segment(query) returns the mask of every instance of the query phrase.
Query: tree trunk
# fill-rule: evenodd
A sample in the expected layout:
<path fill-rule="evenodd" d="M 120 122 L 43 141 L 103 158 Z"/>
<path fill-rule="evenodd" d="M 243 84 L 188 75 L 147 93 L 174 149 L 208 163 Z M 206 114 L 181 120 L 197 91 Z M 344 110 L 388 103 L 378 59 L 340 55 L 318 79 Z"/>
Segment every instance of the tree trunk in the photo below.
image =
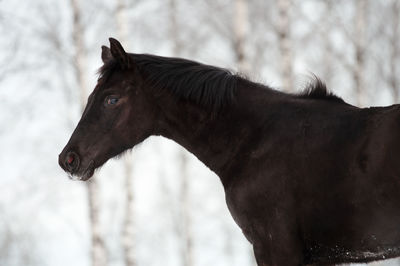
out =
<path fill-rule="evenodd" d="M 332 42 L 330 38 L 330 31 L 327 29 L 329 28 L 328 24 L 327 24 L 321 34 L 322 34 L 322 41 L 324 50 L 323 55 L 323 60 L 322 77 L 325 82 L 328 86 L 332 84 L 332 78 L 334 71 L 333 63 L 334 65 L 334 63 L 332 59 L 333 57 L 333 51 Z M 326 10 L 324 15 L 327 21 L 332 17 L 333 2 L 331 1 L 325 1 Z"/>
<path fill-rule="evenodd" d="M 181 208 L 181 217 L 182 225 L 181 223 L 182 245 L 182 252 L 183 266 L 190 266 L 194 265 L 193 260 L 193 241 L 191 228 L 192 222 L 191 222 L 189 190 L 190 190 L 189 184 L 188 173 L 188 164 L 187 160 L 188 160 L 186 153 L 183 150 L 179 152 L 181 164 L 181 170 L 180 168 L 181 176 L 180 198 L 179 202 L 181 203 L 180 210 Z"/>
<path fill-rule="evenodd" d="M 134 198 L 133 185 L 132 154 L 126 153 L 123 160 L 125 169 L 124 178 L 124 186 L 123 190 L 125 194 L 125 209 L 123 226 L 121 234 L 124 257 L 125 266 L 136 266 L 135 245 L 134 246 L 135 241 Z M 117 0 L 117 4 L 115 14 L 117 33 L 119 39 L 121 43 L 129 47 L 128 42 L 128 24 L 125 12 L 126 12 L 127 8 L 125 0 Z"/>
<path fill-rule="evenodd" d="M 86 50 L 84 42 L 84 32 L 83 28 L 81 24 L 81 12 L 79 4 L 81 0 L 70 0 L 71 6 L 72 7 L 73 23 L 72 37 L 73 43 L 75 50 L 73 61 L 73 65 L 80 93 L 80 102 L 81 112 L 84 109 L 89 92 L 88 89 L 88 84 L 86 72 L 87 61 L 87 57 Z"/>
<path fill-rule="evenodd" d="M 248 57 L 246 53 L 246 41 L 248 33 L 248 0 L 235 0 L 234 10 L 233 25 L 233 32 L 234 37 L 233 42 L 236 64 L 240 73 L 250 73 L 250 65 L 248 61 Z"/>
<path fill-rule="evenodd" d="M 355 69 L 354 67 L 353 77 L 355 85 L 356 99 L 357 106 L 363 107 L 366 104 L 365 85 L 364 81 L 365 77 L 364 69 L 365 71 L 365 60 L 366 22 L 367 0 L 357 0 L 356 4 L 355 27 Z"/>
<path fill-rule="evenodd" d="M 91 240 L 92 244 L 91 249 L 91 262 L 92 266 L 103 266 L 107 265 L 107 260 L 105 244 L 100 224 L 100 210 L 99 185 L 97 179 L 94 175 L 90 180 L 86 181 L 87 183 L 88 198 L 89 206 L 90 217 L 91 235 Z"/>
<path fill-rule="evenodd" d="M 178 155 L 180 160 L 180 182 L 179 201 L 181 205 L 180 208 L 180 219 L 175 220 L 180 221 L 180 225 L 178 225 L 181 240 L 182 264 L 184 266 L 192 266 L 194 262 L 193 259 L 193 238 L 191 230 L 191 221 L 190 206 L 189 185 L 187 164 L 188 157 L 187 159 L 186 151 L 181 148 Z M 180 30 L 177 15 L 177 0 L 169 0 L 169 33 L 171 40 L 173 56 L 181 56 L 183 45 L 180 38 L 179 33 Z"/>
<path fill-rule="evenodd" d="M 249 58 L 246 52 L 246 42 L 248 35 L 249 16 L 248 15 L 249 4 L 248 0 L 235 0 L 234 9 L 234 15 L 232 23 L 233 27 L 233 42 L 234 54 L 237 67 L 239 72 L 246 74 L 250 73 L 251 69 L 250 65 Z M 226 256 L 230 259 L 231 263 L 234 263 L 232 241 L 233 237 L 231 232 L 228 230 L 226 230 L 225 250 Z M 249 252 L 250 265 L 255 265 L 255 261 L 253 249 L 250 245 Z"/>
<path fill-rule="evenodd" d="M 177 13 L 177 4 L 176 0 L 169 0 L 169 35 L 171 39 L 172 47 L 172 52 L 173 56 L 180 56 L 181 54 L 182 49 L 183 45 L 180 39 L 179 32 L 179 27 L 176 15 Z"/>
<path fill-rule="evenodd" d="M 127 45 L 128 39 L 128 24 L 126 16 L 127 5 L 125 0 L 117 0 L 117 3 L 115 13 L 116 25 L 118 37 L 121 43 Z"/>
<path fill-rule="evenodd" d="M 399 99 L 399 90 L 398 65 L 400 54 L 400 34 L 399 30 L 400 18 L 400 5 L 399 1 L 395 0 L 392 4 L 392 23 L 393 27 L 392 32 L 393 33 L 390 40 L 391 52 L 391 56 L 389 60 L 390 67 L 389 82 L 390 88 L 392 93 L 393 101 L 394 103 L 398 103 Z"/>
<path fill-rule="evenodd" d="M 136 266 L 135 246 L 134 244 L 135 236 L 134 209 L 133 211 L 134 203 L 133 183 L 132 166 L 132 158 L 131 154 L 126 154 L 124 159 L 125 173 L 125 181 L 124 185 L 125 197 L 125 214 L 123 227 L 122 234 L 122 239 L 124 255 L 125 266 Z"/>
<path fill-rule="evenodd" d="M 280 52 L 281 56 L 281 63 L 280 61 L 281 68 L 281 72 L 283 87 L 282 85 L 284 91 L 289 92 L 293 90 L 293 60 L 291 47 L 290 28 L 290 16 L 289 12 L 292 5 L 291 0 L 278 0 L 277 2 L 279 15 L 277 28 L 278 42 Z"/>
<path fill-rule="evenodd" d="M 89 92 L 86 72 L 87 56 L 86 49 L 84 43 L 84 32 L 81 21 L 81 17 L 80 0 L 70 0 L 73 18 L 73 24 L 72 37 L 75 50 L 73 64 L 76 77 L 80 92 L 81 112 L 84 109 Z M 100 209 L 99 186 L 97 178 L 93 176 L 90 181 L 86 182 L 87 186 L 90 227 L 91 231 L 91 260 L 92 266 L 105 266 L 107 263 L 106 249 L 100 225 L 100 214 L 99 216 Z"/>

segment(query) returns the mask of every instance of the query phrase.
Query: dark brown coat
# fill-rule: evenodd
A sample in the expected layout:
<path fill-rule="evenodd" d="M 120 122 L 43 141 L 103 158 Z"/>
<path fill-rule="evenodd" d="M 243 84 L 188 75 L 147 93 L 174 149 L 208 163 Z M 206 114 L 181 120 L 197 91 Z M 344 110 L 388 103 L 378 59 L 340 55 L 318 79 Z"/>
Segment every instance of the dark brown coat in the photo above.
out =
<path fill-rule="evenodd" d="M 109 159 L 131 148 L 151 135 L 161 135 L 175 141 L 194 154 L 220 177 L 225 189 L 227 205 L 234 219 L 253 246 L 258 265 L 293 265 L 317 263 L 328 264 L 369 261 L 400 256 L 400 113 L 399 106 L 361 109 L 350 105 L 328 92 L 318 79 L 303 95 L 292 95 L 279 92 L 263 85 L 251 82 L 226 70 L 187 60 L 138 54 L 127 54 L 117 40 L 110 39 L 111 49 L 103 47 L 102 57 L 104 62 L 98 84 L 90 96 L 81 120 L 59 158 L 60 167 L 84 180 L 90 178 L 95 170 Z"/>

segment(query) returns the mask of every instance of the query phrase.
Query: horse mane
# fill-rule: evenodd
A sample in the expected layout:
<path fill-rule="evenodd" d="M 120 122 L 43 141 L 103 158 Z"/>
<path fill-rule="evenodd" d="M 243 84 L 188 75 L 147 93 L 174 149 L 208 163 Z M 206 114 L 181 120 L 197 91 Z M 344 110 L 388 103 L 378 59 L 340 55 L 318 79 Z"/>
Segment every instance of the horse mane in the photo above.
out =
<path fill-rule="evenodd" d="M 144 76 L 144 80 L 154 89 L 161 93 L 168 91 L 173 94 L 176 98 L 190 101 L 213 110 L 218 110 L 225 106 L 230 104 L 235 98 L 238 80 L 243 80 L 244 78 L 227 69 L 204 64 L 194 61 L 178 58 L 165 57 L 147 54 L 130 54 L 140 73 Z M 313 82 L 310 82 L 302 92 L 294 97 L 325 100 L 336 102 L 345 103 L 342 99 L 328 90 L 326 86 L 318 77 L 314 76 Z M 116 60 L 112 59 L 99 69 L 99 80 L 106 80 L 116 69 L 120 69 L 119 63 Z M 263 85 L 263 87 L 270 88 Z"/>
<path fill-rule="evenodd" d="M 171 92 L 176 98 L 191 101 L 202 106 L 217 110 L 230 103 L 234 99 L 237 86 L 237 81 L 239 77 L 229 70 L 193 61 L 180 58 L 172 58 L 146 54 L 130 54 L 140 73 L 144 76 L 144 80 L 154 89 L 161 93 L 167 91 Z M 109 76 L 115 69 L 119 67 L 116 60 L 112 60 L 99 69 L 100 78 Z"/>
<path fill-rule="evenodd" d="M 339 97 L 329 90 L 327 88 L 325 83 L 320 79 L 317 76 L 313 75 L 313 77 L 312 81 L 308 83 L 303 91 L 297 96 L 301 98 L 315 99 L 326 100 L 341 103 L 345 103 L 343 99 Z"/>

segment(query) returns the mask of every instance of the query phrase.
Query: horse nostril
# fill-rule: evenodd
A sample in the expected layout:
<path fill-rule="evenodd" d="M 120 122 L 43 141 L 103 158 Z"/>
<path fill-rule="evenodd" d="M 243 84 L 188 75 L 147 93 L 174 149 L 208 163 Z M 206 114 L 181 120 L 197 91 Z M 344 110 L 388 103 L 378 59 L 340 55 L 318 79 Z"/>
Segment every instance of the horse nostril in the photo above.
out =
<path fill-rule="evenodd" d="M 65 160 L 65 164 L 66 168 L 70 171 L 76 170 L 78 168 L 79 164 L 79 158 L 77 154 L 73 152 L 68 152 L 66 155 Z"/>
<path fill-rule="evenodd" d="M 74 160 L 74 158 L 73 154 L 70 154 L 67 158 L 66 162 L 67 164 L 71 164 Z"/>

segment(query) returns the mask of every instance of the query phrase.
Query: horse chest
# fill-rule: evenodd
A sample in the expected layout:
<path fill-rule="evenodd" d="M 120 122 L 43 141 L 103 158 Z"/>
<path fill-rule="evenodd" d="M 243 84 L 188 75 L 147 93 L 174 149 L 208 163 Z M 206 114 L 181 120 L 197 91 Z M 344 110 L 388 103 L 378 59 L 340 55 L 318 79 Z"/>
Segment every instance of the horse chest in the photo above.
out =
<path fill-rule="evenodd" d="M 249 207 L 247 202 L 243 202 L 244 198 L 240 199 L 231 191 L 227 191 L 229 192 L 226 192 L 226 200 L 227 206 L 231 214 L 231 215 L 236 223 L 241 229 L 243 233 L 250 243 L 253 243 L 252 222 L 253 217 L 251 213 L 249 213 Z"/>
<path fill-rule="evenodd" d="M 276 203 L 271 194 L 265 189 L 250 183 L 244 183 L 240 184 L 236 184 L 225 190 L 226 201 L 229 210 L 234 220 L 241 229 L 248 240 L 252 243 L 254 242 L 254 238 L 263 235 L 269 235 L 270 228 L 270 219 L 276 212 Z"/>

